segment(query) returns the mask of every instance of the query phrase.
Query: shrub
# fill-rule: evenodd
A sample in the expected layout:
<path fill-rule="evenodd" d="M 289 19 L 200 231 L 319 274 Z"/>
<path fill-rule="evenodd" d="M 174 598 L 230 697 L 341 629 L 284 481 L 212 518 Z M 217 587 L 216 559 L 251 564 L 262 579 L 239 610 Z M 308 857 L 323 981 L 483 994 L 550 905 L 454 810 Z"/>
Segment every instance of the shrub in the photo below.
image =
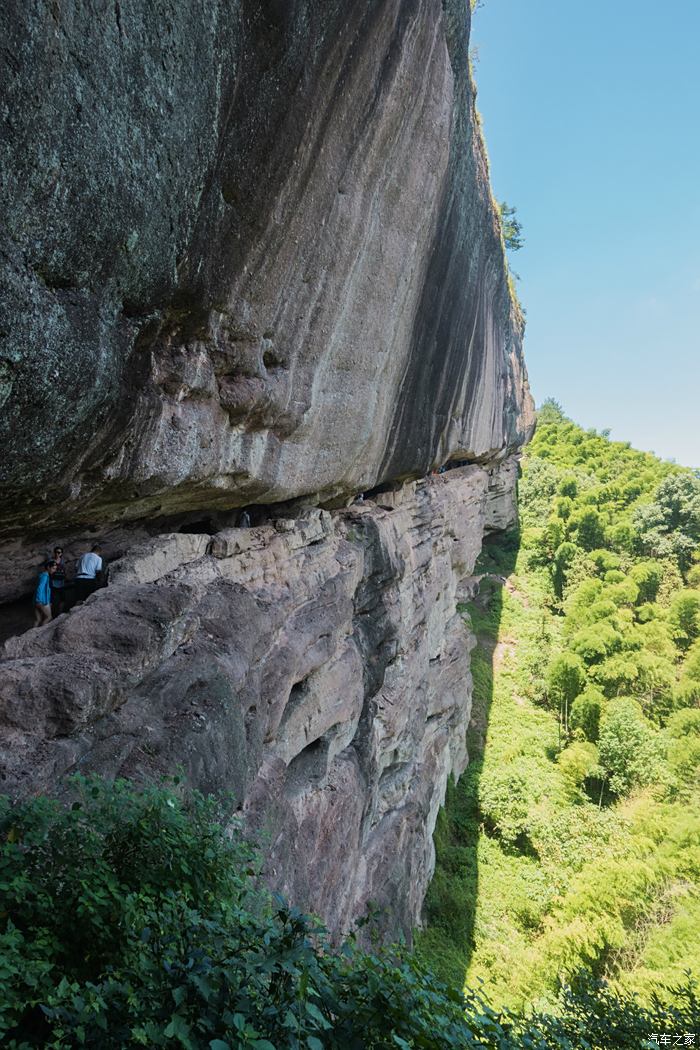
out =
<path fill-rule="evenodd" d="M 669 611 L 669 622 L 674 633 L 674 638 L 681 647 L 686 648 L 694 642 L 700 635 L 700 591 L 687 590 L 676 595 L 672 601 Z"/>
<path fill-rule="evenodd" d="M 686 709 L 676 712 L 669 720 L 666 729 L 669 736 L 673 738 L 679 738 L 690 735 L 700 736 L 700 709 Z"/>
<path fill-rule="evenodd" d="M 573 499 L 578 495 L 578 483 L 575 475 L 568 475 L 561 480 L 557 490 L 562 497 Z"/>
<path fill-rule="evenodd" d="M 528 781 L 522 773 L 512 766 L 506 765 L 483 774 L 479 786 L 479 807 L 484 820 L 488 827 L 502 839 L 505 844 L 512 845 L 522 836 L 528 833 L 528 821 L 533 802 Z"/>
<path fill-rule="evenodd" d="M 692 646 L 687 655 L 683 668 L 683 677 L 696 682 L 700 682 L 700 640 Z"/>
<path fill-rule="evenodd" d="M 633 527 L 627 522 L 620 522 L 606 529 L 605 534 L 606 541 L 612 548 L 612 549 L 621 553 L 633 553 L 637 543 L 637 534 Z"/>
<path fill-rule="evenodd" d="M 662 536 L 663 557 L 644 544 L 632 524 L 642 503 L 653 501 L 663 479 L 682 472 L 648 454 L 586 432 L 558 415 L 539 427 L 524 457 L 520 509 L 529 549 L 517 559 L 517 576 L 488 620 L 489 646 L 475 653 L 475 668 L 488 667 L 488 677 L 475 674 L 475 732 L 469 741 L 470 757 L 480 756 L 468 775 L 474 800 L 480 791 L 482 813 L 448 805 L 451 848 L 438 854 L 438 865 L 450 886 L 443 924 L 431 914 L 431 932 L 449 946 L 451 975 L 482 975 L 497 1002 L 524 1010 L 533 1001 L 554 1006 L 559 979 L 582 968 L 637 993 L 647 1005 L 696 962 L 700 912 L 697 905 L 698 714 L 700 710 L 700 640 L 693 642 L 693 623 L 686 623 L 687 643 L 674 645 L 671 605 L 700 584 L 697 548 L 685 582 L 680 572 L 673 528 Z M 655 1027 L 616 1026 L 618 1009 L 605 990 L 593 993 L 589 1008 L 569 1031 L 573 1047 L 643 1045 Z M 589 551 L 588 525 L 605 542 Z M 469 861 L 457 863 L 461 848 L 469 846 Z M 483 608 L 475 613 L 477 625 L 486 618 Z M 544 695 L 550 710 L 536 706 Z M 609 1006 L 599 1012 L 599 995 Z M 492 640 L 503 644 L 492 653 Z"/>
<path fill-rule="evenodd" d="M 597 510 L 591 508 L 578 511 L 570 516 L 569 523 L 570 527 L 575 531 L 577 544 L 587 551 L 592 551 L 603 546 L 605 539 L 605 525 L 604 520 Z"/>
<path fill-rule="evenodd" d="M 695 563 L 688 571 L 686 577 L 687 582 L 689 587 L 696 589 L 700 589 L 700 564 Z"/>
<path fill-rule="evenodd" d="M 600 719 L 605 702 L 605 698 L 601 692 L 590 685 L 573 701 L 570 717 L 570 726 L 572 730 L 580 729 L 589 741 L 596 742 L 598 738 Z"/>
<path fill-rule="evenodd" d="M 630 576 L 638 588 L 638 599 L 639 603 L 655 602 L 663 576 L 663 568 L 653 561 L 646 561 L 635 564 L 630 571 Z"/>
<path fill-rule="evenodd" d="M 95 1050 L 167 1047 L 195 1050 L 383 1050 L 417 1047 L 434 1050 L 498 1047 L 504 1050 L 570 1050 L 584 1044 L 595 1050 L 639 1047 L 639 1032 L 682 1026 L 689 1031 L 697 1003 L 692 985 L 676 990 L 674 1008 L 655 1003 L 648 1009 L 585 978 L 563 991 L 557 1017 L 542 1013 L 526 1018 L 493 1011 L 479 995 L 451 989 L 439 982 L 412 953 L 400 948 L 373 954 L 359 949 L 353 939 L 334 951 L 318 923 L 265 892 L 256 880 L 253 853 L 237 832 L 229 837 L 217 822 L 218 807 L 213 801 L 152 786 L 140 794 L 121 781 L 111 786 L 92 780 L 76 782 L 79 799 L 70 810 L 40 797 L 14 805 L 4 798 L 0 815 L 1 957 L 0 1037 L 7 1050 L 88 1048 Z"/>
<path fill-rule="evenodd" d="M 578 552 L 575 544 L 568 542 L 563 542 L 555 550 L 553 561 L 553 581 L 555 593 L 558 597 L 562 596 L 564 587 L 566 583 L 568 570 Z"/>
<path fill-rule="evenodd" d="M 561 770 L 569 783 L 577 789 L 581 788 L 587 778 L 595 774 L 598 766 L 598 751 L 594 744 L 586 742 L 574 742 L 561 752 L 558 757 L 558 762 Z"/>
<path fill-rule="evenodd" d="M 196 795 L 181 797 L 156 786 L 139 793 L 123 782 L 109 785 L 94 780 L 77 782 L 80 799 L 69 809 L 41 798 L 15 805 L 4 799 L 0 816 L 0 883 L 2 887 L 2 990 L 0 994 L 0 1037 L 6 1048 L 87 1046 L 99 1050 L 162 1046 L 217 1050 L 246 1046 L 253 1050 L 388 1047 L 470 1047 L 492 1038 L 505 1047 L 521 1045 L 507 1036 L 511 1023 L 501 1020 L 473 995 L 469 1000 L 438 983 L 407 951 L 367 954 L 349 942 L 342 951 L 333 951 L 318 923 L 265 892 L 256 882 L 252 851 L 237 833 L 229 837 L 216 821 L 217 805 Z"/>
<path fill-rule="evenodd" d="M 558 707 L 569 709 L 572 703 L 583 689 L 586 681 L 585 667 L 581 658 L 576 653 L 564 652 L 553 660 L 547 673 L 547 692 L 550 702 Z"/>
<path fill-rule="evenodd" d="M 621 648 L 623 640 L 621 634 L 614 629 L 611 624 L 604 622 L 581 628 L 574 636 L 570 643 L 572 650 L 576 653 L 587 663 L 593 663 L 604 659 Z"/>
<path fill-rule="evenodd" d="M 679 567 L 684 571 L 690 567 L 693 556 L 700 543 L 700 480 L 689 472 L 679 471 L 668 476 L 659 485 L 655 493 L 653 502 L 638 509 L 634 517 L 634 524 L 638 531 L 643 549 L 656 557 L 674 556 L 677 560 Z"/>
<path fill-rule="evenodd" d="M 557 517 L 558 518 L 565 522 L 568 520 L 575 506 L 575 504 L 573 500 L 567 496 L 561 496 L 554 501 L 554 511 Z"/>
<path fill-rule="evenodd" d="M 626 698 L 620 698 L 610 702 L 601 721 L 598 745 L 600 764 L 607 775 L 611 792 L 618 795 L 627 794 L 635 786 L 651 783 L 659 776 L 659 751 L 651 728 L 644 718 L 641 707 L 636 701 Z"/>
<path fill-rule="evenodd" d="M 687 734 L 676 742 L 669 756 L 669 764 L 671 775 L 675 784 L 675 793 L 678 797 L 691 799 L 694 787 L 695 788 L 700 778 L 700 738 L 693 734 Z"/>
<path fill-rule="evenodd" d="M 598 549 L 590 552 L 590 559 L 600 574 L 604 574 L 609 571 L 619 569 L 621 565 L 621 560 L 618 554 L 605 549 Z"/>
<path fill-rule="evenodd" d="M 700 706 L 700 681 L 694 680 L 683 676 L 674 691 L 673 698 L 673 704 L 674 708 L 684 708 Z"/>
<path fill-rule="evenodd" d="M 639 590 L 635 582 L 627 577 L 624 581 L 615 583 L 607 587 L 605 592 L 605 596 L 615 603 L 619 607 L 632 606 L 637 603 L 639 596 Z"/>

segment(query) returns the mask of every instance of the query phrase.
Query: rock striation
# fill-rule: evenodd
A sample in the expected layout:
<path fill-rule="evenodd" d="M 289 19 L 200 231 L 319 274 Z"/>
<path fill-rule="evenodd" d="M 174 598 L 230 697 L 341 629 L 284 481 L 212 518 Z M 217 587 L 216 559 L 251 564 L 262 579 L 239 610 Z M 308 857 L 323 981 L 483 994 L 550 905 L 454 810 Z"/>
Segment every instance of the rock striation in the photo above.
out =
<path fill-rule="evenodd" d="M 8 640 L 0 656 L 0 750 L 2 783 L 11 793 L 59 789 L 64 774 L 77 769 L 142 777 L 182 768 L 201 790 L 229 793 L 263 843 L 272 883 L 341 930 L 377 899 L 393 932 L 416 922 L 432 865 L 432 829 L 448 775 L 463 770 L 470 699 L 469 634 L 455 607 L 486 533 L 514 521 L 517 452 L 533 430 L 533 409 L 522 357 L 522 317 L 511 291 L 469 72 L 469 5 L 462 0 L 88 0 L 79 4 L 10 0 L 0 10 L 0 197 L 6 205 L 0 241 L 0 637 L 10 635 L 41 561 L 57 542 L 73 557 L 99 537 L 110 565 L 110 586 L 46 627 Z M 255 528 L 234 528 L 242 507 L 251 508 Z"/>
<path fill-rule="evenodd" d="M 332 513 L 317 509 L 258 528 L 225 530 L 214 536 L 171 534 L 144 543 L 110 568 L 110 585 L 49 625 L 8 641 L 0 652 L 0 768 L 4 789 L 16 794 L 54 789 L 66 773 L 78 771 L 138 777 L 168 774 L 181 766 L 190 782 L 205 792 L 232 793 L 234 804 L 260 836 L 270 882 L 296 902 L 321 913 L 333 929 L 347 929 L 372 900 L 381 906 L 386 927 L 411 934 L 433 869 L 432 833 L 449 774 L 460 775 L 466 763 L 465 732 L 471 701 L 469 654 L 474 641 L 456 607 L 462 585 L 471 575 L 485 529 L 511 512 L 510 495 L 502 497 L 500 472 L 469 465 Z"/>
<path fill-rule="evenodd" d="M 0 132 L 0 196 L 9 204 L 0 233 L 0 536 L 37 537 L 191 511 L 285 501 L 302 496 L 324 505 L 392 479 L 420 476 L 451 457 L 486 462 L 514 452 L 532 429 L 532 411 L 521 355 L 522 321 L 510 292 L 468 67 L 468 5 L 462 0 L 216 0 L 90 1 L 76 5 L 11 0 L 0 11 L 2 108 Z"/>

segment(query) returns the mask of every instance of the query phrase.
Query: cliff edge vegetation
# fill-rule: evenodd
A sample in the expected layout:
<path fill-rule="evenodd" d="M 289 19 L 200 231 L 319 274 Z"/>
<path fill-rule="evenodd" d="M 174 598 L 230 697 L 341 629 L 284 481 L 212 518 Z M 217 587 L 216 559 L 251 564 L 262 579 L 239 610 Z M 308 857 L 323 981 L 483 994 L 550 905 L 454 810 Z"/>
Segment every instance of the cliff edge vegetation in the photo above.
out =
<path fill-rule="evenodd" d="M 521 531 L 490 545 L 482 558 L 480 594 L 465 610 L 480 643 L 473 656 L 474 704 L 468 743 L 471 761 L 465 777 L 451 788 L 436 830 L 437 870 L 426 903 L 427 928 L 420 937 L 420 953 L 450 981 L 472 984 L 481 979 L 496 1005 L 552 1004 L 563 981 L 583 970 L 648 1003 L 655 993 L 665 998 L 687 970 L 700 971 L 700 481 L 695 473 L 573 424 L 553 401 L 541 409 L 537 433 L 524 459 L 520 491 Z"/>
<path fill-rule="evenodd" d="M 74 801 L 70 809 L 40 796 L 15 804 L 0 798 L 0 1039 L 7 1050 L 90 1048 L 97 1050 L 165 1047 L 189 1050 L 364 1050 L 441 1050 L 492 1047 L 501 1050 L 602 1050 L 649 1047 L 648 1032 L 689 1030 L 698 1004 L 691 987 L 678 990 L 678 1007 L 643 1009 L 633 999 L 589 986 L 565 992 L 558 1013 L 521 1017 L 494 1011 L 477 995 L 446 988 L 404 948 L 375 953 L 360 950 L 353 935 L 337 950 L 317 922 L 268 893 L 259 882 L 257 858 L 235 829 L 223 830 L 216 801 L 183 791 L 176 782 L 136 792 L 125 781 L 73 780 Z"/>

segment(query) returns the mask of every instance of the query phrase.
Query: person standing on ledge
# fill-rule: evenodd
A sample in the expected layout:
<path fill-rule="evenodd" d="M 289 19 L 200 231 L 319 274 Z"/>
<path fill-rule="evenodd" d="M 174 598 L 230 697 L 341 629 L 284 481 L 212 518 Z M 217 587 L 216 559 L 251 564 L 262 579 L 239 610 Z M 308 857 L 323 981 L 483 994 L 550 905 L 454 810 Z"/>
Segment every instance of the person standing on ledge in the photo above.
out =
<path fill-rule="evenodd" d="M 84 601 L 97 589 L 103 569 L 103 563 L 100 555 L 101 549 L 100 544 L 94 544 L 89 553 L 85 553 L 78 561 L 75 581 L 77 601 Z"/>
<path fill-rule="evenodd" d="M 55 573 L 57 565 L 55 561 L 51 560 L 46 563 L 45 569 L 40 573 L 34 596 L 34 607 L 35 627 L 38 627 L 50 621 L 52 617 L 51 608 L 51 581 L 52 577 Z"/>
<path fill-rule="evenodd" d="M 52 560 L 56 563 L 56 568 L 51 581 L 51 599 L 52 615 L 54 618 L 64 612 L 65 602 L 66 567 L 63 555 L 63 549 L 60 547 L 56 547 L 53 552 L 53 556 Z"/>

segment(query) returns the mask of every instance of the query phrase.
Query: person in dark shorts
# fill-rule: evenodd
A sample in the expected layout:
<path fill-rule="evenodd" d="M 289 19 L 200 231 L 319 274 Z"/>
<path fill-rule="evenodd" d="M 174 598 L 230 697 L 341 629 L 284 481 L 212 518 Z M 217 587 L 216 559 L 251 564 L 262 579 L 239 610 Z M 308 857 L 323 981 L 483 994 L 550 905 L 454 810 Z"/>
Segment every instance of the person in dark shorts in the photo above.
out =
<path fill-rule="evenodd" d="M 54 618 L 59 615 L 64 611 L 66 594 L 65 590 L 66 582 L 66 568 L 63 556 L 63 549 L 60 547 L 55 547 L 53 553 L 53 560 L 56 564 L 56 568 L 51 580 L 51 603 L 52 615 Z"/>
<path fill-rule="evenodd" d="M 45 567 L 40 574 L 34 594 L 34 610 L 35 626 L 38 627 L 47 623 L 52 619 L 51 606 L 51 579 L 56 569 L 56 562 L 51 560 L 46 563 Z"/>
<path fill-rule="evenodd" d="M 94 544 L 90 552 L 81 556 L 77 563 L 75 583 L 77 601 L 85 601 L 99 586 L 103 569 L 103 563 L 100 555 L 101 549 L 100 544 Z"/>

